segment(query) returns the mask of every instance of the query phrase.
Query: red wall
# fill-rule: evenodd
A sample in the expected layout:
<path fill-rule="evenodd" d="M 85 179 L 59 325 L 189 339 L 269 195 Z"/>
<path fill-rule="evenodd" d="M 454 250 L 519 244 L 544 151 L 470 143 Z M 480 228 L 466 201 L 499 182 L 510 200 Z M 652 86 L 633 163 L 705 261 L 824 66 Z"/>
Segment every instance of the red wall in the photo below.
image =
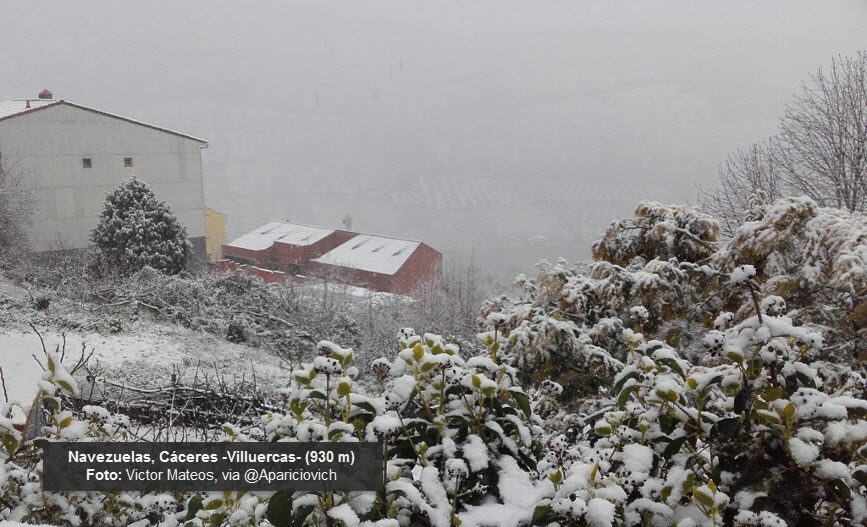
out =
<path fill-rule="evenodd" d="M 310 262 L 307 267 L 309 275 L 313 275 L 333 281 L 367 288 L 377 291 L 408 295 L 412 293 L 419 284 L 426 280 L 441 276 L 442 270 L 442 254 L 422 242 L 404 264 L 394 275 L 390 275 L 314 262 Z"/>
<path fill-rule="evenodd" d="M 222 253 L 224 257 L 230 257 L 239 258 L 250 262 L 255 266 L 267 268 L 272 268 L 274 263 L 273 252 L 273 246 L 266 249 L 257 251 L 253 250 L 239 248 L 227 245 L 222 245 Z"/>
<path fill-rule="evenodd" d="M 238 272 L 256 276 L 266 282 L 283 282 L 289 277 L 281 271 L 276 271 L 252 266 L 244 265 L 228 260 L 220 260 L 215 262 L 211 263 L 211 269 L 215 272 L 219 273 Z"/>
<path fill-rule="evenodd" d="M 219 272 L 232 271 L 247 272 L 259 276 L 266 281 L 284 281 L 290 274 L 297 274 L 314 276 L 328 280 L 371 289 L 377 291 L 408 295 L 421 283 L 442 274 L 442 254 L 423 243 L 419 245 L 402 266 L 394 275 L 390 275 L 319 263 L 313 260 L 353 238 L 357 233 L 337 230 L 315 243 L 305 246 L 298 246 L 276 242 L 268 249 L 256 251 L 223 245 L 223 256 L 231 258 L 240 258 L 250 262 L 252 267 L 224 260 L 214 263 L 213 268 Z"/>
<path fill-rule="evenodd" d="M 393 275 L 389 292 L 404 294 L 410 294 L 420 283 L 433 278 L 438 278 L 442 276 L 442 254 L 422 242 L 400 269 Z"/>
<path fill-rule="evenodd" d="M 309 273 L 308 266 L 310 261 L 330 251 L 353 237 L 357 234 L 340 230 L 335 230 L 331 234 L 312 244 L 305 246 L 299 246 L 283 243 L 278 241 L 272 246 L 274 258 L 273 267 L 287 273 L 292 273 L 292 265 L 298 266 L 297 273 L 304 274 Z"/>

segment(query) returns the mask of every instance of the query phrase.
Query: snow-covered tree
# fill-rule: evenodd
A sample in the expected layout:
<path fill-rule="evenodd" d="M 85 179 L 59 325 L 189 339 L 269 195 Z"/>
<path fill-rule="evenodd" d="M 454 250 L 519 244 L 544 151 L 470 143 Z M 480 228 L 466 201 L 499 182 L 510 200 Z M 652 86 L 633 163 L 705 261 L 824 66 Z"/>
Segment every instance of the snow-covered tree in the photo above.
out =
<path fill-rule="evenodd" d="M 31 217 L 36 200 L 32 191 L 25 182 L 23 173 L 15 167 L 5 167 L 0 163 L 0 255 L 11 255 L 15 249 L 23 249 L 27 244 L 27 234 L 26 229 Z"/>
<path fill-rule="evenodd" d="M 715 244 L 710 234 L 718 232 L 714 219 L 688 208 L 641 204 L 634 219 L 614 222 L 594 246 L 595 263 L 540 263 L 538 278 L 519 277 L 522 293 L 518 298 L 501 297 L 488 301 L 483 308 L 487 329 L 500 331 L 506 340 L 503 353 L 515 361 L 520 379 L 528 387 L 550 378 L 564 386 L 560 401 L 569 408 L 609 394 L 618 361 L 625 362 L 629 347 L 623 331 L 631 330 L 679 349 L 683 357 L 699 362 L 712 359 L 702 335 L 725 321 L 736 323 L 761 313 L 760 298 L 777 298 L 771 308 L 774 313 L 790 315 L 797 323 L 823 329 L 826 341 L 822 358 L 847 364 L 862 372 L 867 350 L 867 219 L 863 214 L 821 207 L 809 198 L 783 198 L 771 204 L 755 204 L 751 220 L 740 227 L 730 241 Z M 750 269 L 741 282 L 730 283 L 729 274 L 739 268 Z"/>
<path fill-rule="evenodd" d="M 108 263 L 126 271 L 138 270 L 148 266 L 169 274 L 176 274 L 185 268 L 191 255 L 192 246 L 187 239 L 186 230 L 163 201 L 158 201 L 148 185 L 134 177 L 120 185 L 107 196 L 104 209 L 99 218 L 99 222 L 91 233 L 91 239 Z"/>

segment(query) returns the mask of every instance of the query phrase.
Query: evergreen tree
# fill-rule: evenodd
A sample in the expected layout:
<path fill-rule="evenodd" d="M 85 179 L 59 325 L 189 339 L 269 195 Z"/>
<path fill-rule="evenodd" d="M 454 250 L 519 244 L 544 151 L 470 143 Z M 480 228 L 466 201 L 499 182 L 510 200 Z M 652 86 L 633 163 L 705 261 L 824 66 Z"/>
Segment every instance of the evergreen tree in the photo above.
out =
<path fill-rule="evenodd" d="M 165 202 L 158 201 L 149 186 L 133 177 L 119 185 L 107 198 L 97 226 L 91 231 L 91 239 L 109 264 L 115 265 L 125 271 L 138 270 L 148 266 L 168 274 L 176 274 L 185 268 L 191 255 L 191 246 L 187 239 L 186 229 L 171 212 Z"/>

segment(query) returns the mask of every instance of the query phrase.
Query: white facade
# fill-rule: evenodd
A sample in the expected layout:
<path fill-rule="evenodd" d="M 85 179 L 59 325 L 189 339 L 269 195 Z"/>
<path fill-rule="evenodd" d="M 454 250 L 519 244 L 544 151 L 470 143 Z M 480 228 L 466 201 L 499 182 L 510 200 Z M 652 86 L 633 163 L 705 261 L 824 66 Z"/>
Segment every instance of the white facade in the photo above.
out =
<path fill-rule="evenodd" d="M 205 141 L 63 101 L 33 100 L 30 108 L 25 110 L 26 100 L 0 104 L 0 160 L 5 168 L 20 169 L 33 183 L 39 202 L 34 218 L 31 242 L 36 251 L 56 248 L 58 240 L 68 247 L 79 248 L 89 244 L 89 233 L 96 224 L 107 193 L 132 176 L 148 183 L 159 199 L 165 201 L 186 228 L 197 253 L 204 253 L 204 212 L 201 149 L 208 145 Z M 17 112 L 13 103 L 18 103 L 22 107 Z"/>

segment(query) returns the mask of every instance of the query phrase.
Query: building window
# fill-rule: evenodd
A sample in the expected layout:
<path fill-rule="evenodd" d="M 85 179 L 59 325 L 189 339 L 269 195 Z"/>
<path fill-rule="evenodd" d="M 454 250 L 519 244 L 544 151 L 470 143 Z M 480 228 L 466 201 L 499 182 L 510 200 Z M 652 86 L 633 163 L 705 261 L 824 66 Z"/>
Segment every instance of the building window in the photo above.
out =
<path fill-rule="evenodd" d="M 131 157 L 125 157 L 124 160 L 124 167 L 128 168 L 133 167 L 133 158 Z"/>
<path fill-rule="evenodd" d="M 92 168 L 92 162 L 91 158 L 83 158 L 82 160 L 82 164 L 83 168 Z"/>

